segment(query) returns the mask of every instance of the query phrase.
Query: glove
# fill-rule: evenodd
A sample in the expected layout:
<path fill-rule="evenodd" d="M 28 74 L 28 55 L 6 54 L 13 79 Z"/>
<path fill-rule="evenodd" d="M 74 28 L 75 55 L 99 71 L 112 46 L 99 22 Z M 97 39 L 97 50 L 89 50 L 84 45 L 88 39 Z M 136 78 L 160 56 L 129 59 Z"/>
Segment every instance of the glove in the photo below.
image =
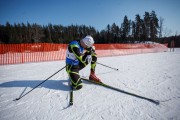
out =
<path fill-rule="evenodd" d="M 92 60 L 92 59 L 91 55 L 87 55 L 87 57 L 85 59 L 86 64 L 90 63 Z"/>
<path fill-rule="evenodd" d="M 93 53 L 95 53 L 95 46 L 93 46 L 91 47 L 86 49 L 86 51 L 89 55 Z"/>

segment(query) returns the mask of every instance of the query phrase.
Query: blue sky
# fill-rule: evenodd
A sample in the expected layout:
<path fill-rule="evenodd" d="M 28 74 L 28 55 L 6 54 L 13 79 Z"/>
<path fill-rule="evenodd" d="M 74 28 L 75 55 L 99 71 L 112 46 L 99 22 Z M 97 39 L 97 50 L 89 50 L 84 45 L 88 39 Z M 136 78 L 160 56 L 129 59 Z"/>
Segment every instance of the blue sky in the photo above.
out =
<path fill-rule="evenodd" d="M 1 0 L 0 7 L 0 24 L 5 24 L 8 20 L 11 24 L 24 22 L 25 23 L 29 22 L 30 23 L 37 23 L 42 25 L 46 25 L 49 23 L 56 24 L 60 24 L 65 26 L 73 24 L 81 25 L 83 24 L 92 26 L 99 30 L 105 29 L 108 24 L 115 23 L 120 26 L 123 21 L 125 15 L 127 15 L 128 19 L 134 20 L 136 14 L 139 14 L 142 18 L 145 12 L 145 11 L 150 12 L 153 10 L 156 12 L 158 18 L 164 18 L 164 32 L 167 31 L 172 34 L 170 35 L 180 34 L 180 13 L 179 15 L 180 7 L 180 0 Z"/>

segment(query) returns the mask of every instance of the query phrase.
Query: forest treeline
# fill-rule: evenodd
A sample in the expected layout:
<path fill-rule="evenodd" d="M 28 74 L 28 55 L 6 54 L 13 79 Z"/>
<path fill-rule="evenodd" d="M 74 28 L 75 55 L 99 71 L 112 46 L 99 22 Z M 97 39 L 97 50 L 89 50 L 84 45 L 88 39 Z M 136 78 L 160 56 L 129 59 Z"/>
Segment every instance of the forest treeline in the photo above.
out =
<path fill-rule="evenodd" d="M 175 40 L 175 44 L 176 46 L 180 46 L 180 36 L 175 36 L 167 37 L 162 35 L 163 29 L 163 20 L 161 17 L 159 20 L 155 12 L 155 11 L 151 11 L 153 12 L 145 12 L 143 16 L 138 15 L 140 14 L 135 15 L 135 19 L 134 21 L 130 20 L 127 16 L 124 17 L 123 22 L 120 26 L 115 23 L 111 24 L 113 25 L 108 24 L 105 29 L 104 29 L 100 31 L 96 30 L 97 29 L 92 26 L 80 25 L 73 25 L 73 24 L 68 26 L 58 25 L 53 25 L 50 23 L 47 25 L 40 25 L 36 23 L 31 24 L 27 22 L 26 24 L 24 23 L 14 23 L 13 25 L 8 22 L 4 25 L 0 25 L 0 43 L 10 44 L 29 43 L 62 43 L 66 44 L 75 39 L 80 39 L 85 36 L 88 35 L 92 35 L 95 40 L 96 45 L 97 44 L 101 43 L 129 43 L 150 41 L 154 42 L 165 43 L 169 42 L 168 43 L 172 40 Z"/>

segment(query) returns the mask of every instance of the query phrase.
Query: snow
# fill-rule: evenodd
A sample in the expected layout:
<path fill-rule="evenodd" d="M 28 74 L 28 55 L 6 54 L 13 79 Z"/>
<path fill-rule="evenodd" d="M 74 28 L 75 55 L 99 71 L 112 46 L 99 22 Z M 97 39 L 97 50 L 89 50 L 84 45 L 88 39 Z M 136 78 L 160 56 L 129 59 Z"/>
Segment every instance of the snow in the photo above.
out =
<path fill-rule="evenodd" d="M 161 101 L 160 105 L 156 105 L 148 101 L 115 91 L 96 85 L 87 82 L 83 82 L 83 88 L 78 91 L 74 91 L 74 105 L 68 108 L 69 96 L 68 77 L 64 69 L 37 88 L 18 101 L 12 101 L 15 99 L 26 93 L 37 85 L 60 69 L 65 66 L 65 61 L 20 64 L 0 66 L 0 120 L 133 120 L 180 120 L 180 49 L 175 49 L 175 52 L 150 53 L 124 56 L 106 57 L 98 58 L 98 62 L 118 69 L 120 71 L 116 71 L 98 64 L 97 63 L 96 72 L 97 76 L 101 78 L 104 83 L 126 91 L 134 93 L 142 96 Z M 88 77 L 90 72 L 89 73 L 90 66 L 88 66 L 79 72 L 82 77 Z"/>

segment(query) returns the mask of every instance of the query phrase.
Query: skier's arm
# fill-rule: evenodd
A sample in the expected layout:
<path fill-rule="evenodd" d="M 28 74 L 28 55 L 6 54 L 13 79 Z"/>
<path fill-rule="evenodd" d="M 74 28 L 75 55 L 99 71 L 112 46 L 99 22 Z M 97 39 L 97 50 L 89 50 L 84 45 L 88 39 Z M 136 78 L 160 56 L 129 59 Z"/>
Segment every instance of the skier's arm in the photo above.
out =
<path fill-rule="evenodd" d="M 72 45 L 70 46 L 73 53 L 79 61 L 85 65 L 85 67 L 88 63 L 88 61 L 86 61 L 86 59 L 87 55 L 85 55 L 81 54 L 79 49 L 78 46 L 74 45 Z"/>

